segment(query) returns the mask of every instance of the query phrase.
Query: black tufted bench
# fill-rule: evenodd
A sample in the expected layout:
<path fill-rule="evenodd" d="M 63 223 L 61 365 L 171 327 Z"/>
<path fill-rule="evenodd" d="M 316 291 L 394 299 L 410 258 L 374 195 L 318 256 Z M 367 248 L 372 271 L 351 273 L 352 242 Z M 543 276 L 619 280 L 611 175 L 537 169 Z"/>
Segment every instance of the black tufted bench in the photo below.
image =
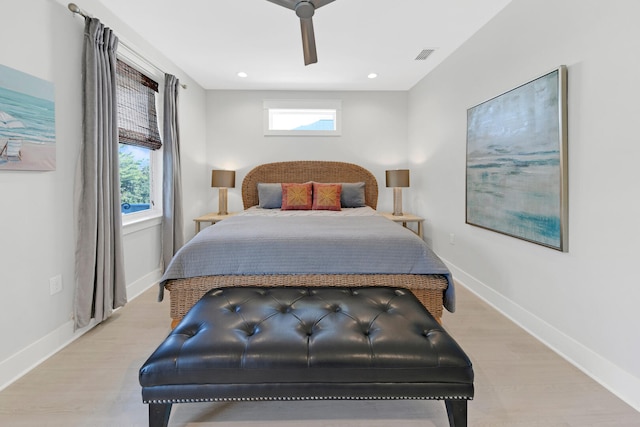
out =
<path fill-rule="evenodd" d="M 312 288 L 228 288 L 211 290 L 197 303 L 143 365 L 139 373 L 143 402 L 149 404 L 149 426 L 167 426 L 172 403 L 212 401 L 345 399 L 444 399 L 451 427 L 467 426 L 467 402 L 474 394 L 472 365 L 465 353 L 408 290 L 381 287 L 361 288 Z"/>

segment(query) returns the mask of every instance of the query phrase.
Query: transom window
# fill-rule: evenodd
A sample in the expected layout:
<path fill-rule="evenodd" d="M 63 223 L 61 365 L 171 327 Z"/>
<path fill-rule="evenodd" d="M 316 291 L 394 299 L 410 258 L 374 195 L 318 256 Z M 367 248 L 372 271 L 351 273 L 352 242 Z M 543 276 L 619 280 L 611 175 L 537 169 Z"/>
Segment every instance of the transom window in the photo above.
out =
<path fill-rule="evenodd" d="M 264 135 L 279 135 L 284 136 L 288 135 L 307 136 L 339 136 L 341 132 L 341 100 L 264 100 Z"/>

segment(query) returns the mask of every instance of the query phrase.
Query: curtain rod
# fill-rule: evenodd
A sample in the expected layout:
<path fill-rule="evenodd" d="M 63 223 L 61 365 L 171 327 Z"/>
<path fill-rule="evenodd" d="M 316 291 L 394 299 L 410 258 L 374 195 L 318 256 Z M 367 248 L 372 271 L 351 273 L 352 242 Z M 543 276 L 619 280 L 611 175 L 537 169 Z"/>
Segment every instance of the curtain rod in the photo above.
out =
<path fill-rule="evenodd" d="M 134 49 L 122 41 L 118 40 L 118 43 L 122 45 L 131 53 L 133 54 L 163 74 L 167 74 L 166 72 L 140 54 Z M 85 18 L 85 19 L 93 17 L 87 13 L 74 3 L 68 3 L 68 9 L 75 14 L 77 14 Z M 187 89 L 187 85 L 180 83 L 180 85 L 183 89 Z"/>

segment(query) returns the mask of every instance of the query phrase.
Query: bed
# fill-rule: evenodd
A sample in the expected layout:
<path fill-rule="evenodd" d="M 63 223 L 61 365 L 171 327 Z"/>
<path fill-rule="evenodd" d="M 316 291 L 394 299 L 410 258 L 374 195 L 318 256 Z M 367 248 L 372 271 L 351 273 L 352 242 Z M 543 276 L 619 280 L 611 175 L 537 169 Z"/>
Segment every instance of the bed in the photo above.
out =
<path fill-rule="evenodd" d="M 454 291 L 451 275 L 442 262 L 413 232 L 390 221 L 375 212 L 377 206 L 378 186 L 373 174 L 361 166 L 349 163 L 328 161 L 291 161 L 259 165 L 247 173 L 242 184 L 243 212 L 203 230 L 175 254 L 160 282 L 160 301 L 165 291 L 169 291 L 171 324 L 176 325 L 193 305 L 209 290 L 216 287 L 273 286 L 339 286 L 346 287 L 381 286 L 401 287 L 411 290 L 436 319 L 440 320 L 444 307 L 451 312 L 455 310 Z M 302 212 L 260 208 L 258 185 L 307 182 L 326 183 L 364 183 L 362 207 L 342 209 L 336 213 L 313 210 Z M 339 247 L 342 251 L 331 251 L 319 243 L 334 229 L 338 230 L 333 238 L 344 240 L 338 244 L 334 239 L 334 247 Z M 298 235 L 287 236 L 284 244 L 281 237 L 286 228 L 298 230 Z M 354 238 L 342 237 L 346 229 L 360 234 Z M 273 231 L 272 224 L 280 224 L 280 229 Z M 373 250 L 372 255 L 365 255 L 364 250 Z M 279 262 L 273 253 L 283 256 Z M 409 240 L 394 243 L 396 238 Z M 418 255 L 406 251 L 417 251 L 424 255 Z M 277 241 L 267 240 L 275 236 Z"/>

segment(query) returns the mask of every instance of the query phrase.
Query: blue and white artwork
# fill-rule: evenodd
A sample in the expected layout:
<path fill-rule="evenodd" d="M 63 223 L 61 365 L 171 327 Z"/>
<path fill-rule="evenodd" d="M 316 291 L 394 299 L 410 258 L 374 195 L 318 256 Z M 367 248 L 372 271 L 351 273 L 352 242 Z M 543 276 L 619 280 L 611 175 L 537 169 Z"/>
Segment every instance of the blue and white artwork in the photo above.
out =
<path fill-rule="evenodd" d="M 565 251 L 566 190 L 565 123 L 562 118 L 566 116 L 566 104 L 561 86 L 564 82 L 560 75 L 565 69 L 561 68 L 470 109 L 467 113 L 466 215 L 467 223 L 557 249 Z"/>
<path fill-rule="evenodd" d="M 55 119 L 54 87 L 52 83 L 14 69 L 0 65 L 0 170 L 37 170 L 41 171 L 56 170 Z"/>

